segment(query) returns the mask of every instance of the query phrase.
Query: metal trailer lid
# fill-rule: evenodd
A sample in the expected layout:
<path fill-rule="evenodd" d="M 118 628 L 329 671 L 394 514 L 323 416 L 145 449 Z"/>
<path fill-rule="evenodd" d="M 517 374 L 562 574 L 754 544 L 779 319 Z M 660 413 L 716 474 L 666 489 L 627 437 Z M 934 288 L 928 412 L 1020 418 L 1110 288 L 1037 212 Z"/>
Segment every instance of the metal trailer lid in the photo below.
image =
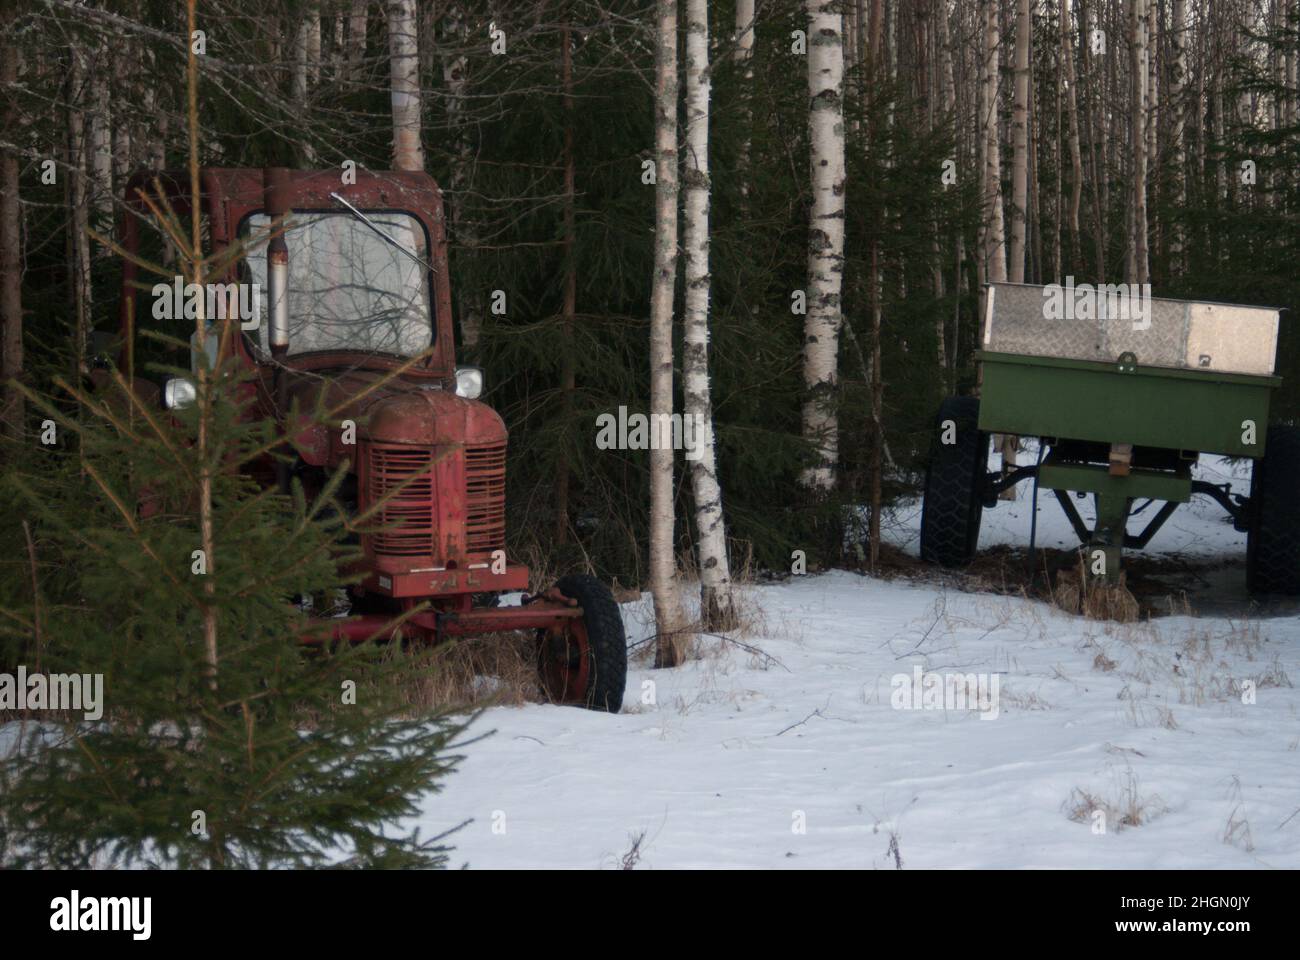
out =
<path fill-rule="evenodd" d="M 1268 376 L 1274 371 L 1280 309 L 1150 297 L 1150 284 L 1075 284 L 1069 277 L 1066 284 L 1039 285 L 992 283 L 986 285 L 983 350 L 1028 356 L 1113 362 L 1125 353 L 1132 353 L 1140 365 Z"/>

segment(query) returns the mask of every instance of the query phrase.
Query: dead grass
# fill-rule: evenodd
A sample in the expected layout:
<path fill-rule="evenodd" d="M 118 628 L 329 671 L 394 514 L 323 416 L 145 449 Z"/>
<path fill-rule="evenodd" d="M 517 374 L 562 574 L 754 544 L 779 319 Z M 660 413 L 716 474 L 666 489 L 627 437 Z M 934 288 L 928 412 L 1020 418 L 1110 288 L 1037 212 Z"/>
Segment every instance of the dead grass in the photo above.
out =
<path fill-rule="evenodd" d="M 1117 777 L 1109 794 L 1088 790 L 1078 787 L 1073 789 L 1064 806 L 1070 820 L 1091 825 L 1097 812 L 1101 812 L 1104 816 L 1102 823 L 1105 831 L 1121 832 L 1125 828 L 1140 826 L 1168 811 L 1168 808 L 1158 795 L 1143 797 L 1140 792 L 1137 778 L 1131 768 L 1126 767 L 1124 775 Z"/>
<path fill-rule="evenodd" d="M 1234 805 L 1229 814 L 1222 839 L 1225 844 L 1238 847 L 1246 852 L 1253 852 L 1255 848 L 1251 828 L 1247 816 L 1239 778 L 1235 776 L 1231 778 L 1229 800 Z"/>
<path fill-rule="evenodd" d="M 513 706 L 546 701 L 537 675 L 536 642 L 532 634 L 517 632 L 487 635 L 451 641 L 436 647 L 411 647 L 404 650 L 393 644 L 385 656 L 400 660 L 397 671 L 398 689 L 414 714 L 442 709 L 471 710 L 500 705 Z"/>
<path fill-rule="evenodd" d="M 1082 560 L 1074 569 L 1061 571 L 1057 576 L 1055 585 L 1051 593 L 1052 602 L 1065 612 L 1083 616 L 1089 619 L 1127 623 L 1137 621 L 1140 615 L 1140 610 L 1137 600 L 1127 586 L 1125 572 L 1121 571 L 1115 583 L 1087 576 Z"/>

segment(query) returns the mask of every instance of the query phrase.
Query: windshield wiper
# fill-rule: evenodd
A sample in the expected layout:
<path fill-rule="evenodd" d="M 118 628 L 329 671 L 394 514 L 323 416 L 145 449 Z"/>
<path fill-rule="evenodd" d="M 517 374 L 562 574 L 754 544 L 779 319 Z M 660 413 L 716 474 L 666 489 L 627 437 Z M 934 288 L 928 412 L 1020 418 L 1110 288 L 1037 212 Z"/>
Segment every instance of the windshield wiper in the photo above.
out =
<path fill-rule="evenodd" d="M 369 218 L 336 192 L 331 192 L 329 196 L 347 208 L 352 214 L 381 238 L 428 271 L 433 272 L 433 267 L 383 230 Z"/>

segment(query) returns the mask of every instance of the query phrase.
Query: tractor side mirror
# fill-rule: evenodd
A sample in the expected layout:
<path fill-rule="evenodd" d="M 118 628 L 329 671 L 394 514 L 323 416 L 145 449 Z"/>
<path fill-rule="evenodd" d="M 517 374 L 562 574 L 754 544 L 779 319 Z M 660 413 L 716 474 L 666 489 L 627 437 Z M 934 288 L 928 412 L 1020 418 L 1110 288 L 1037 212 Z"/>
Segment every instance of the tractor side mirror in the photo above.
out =
<path fill-rule="evenodd" d="M 481 395 L 483 387 L 483 373 L 481 368 L 470 366 L 458 366 L 455 371 L 456 384 L 455 389 L 456 395 L 467 399 L 476 399 Z"/>

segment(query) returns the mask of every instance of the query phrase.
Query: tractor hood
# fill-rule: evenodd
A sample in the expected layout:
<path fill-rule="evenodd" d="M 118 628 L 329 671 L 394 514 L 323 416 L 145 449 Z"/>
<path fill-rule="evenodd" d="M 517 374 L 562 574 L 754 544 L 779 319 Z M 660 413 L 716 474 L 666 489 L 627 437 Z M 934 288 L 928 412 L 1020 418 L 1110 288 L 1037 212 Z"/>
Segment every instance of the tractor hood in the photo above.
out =
<path fill-rule="evenodd" d="M 503 422 L 495 411 L 480 402 L 462 398 L 449 391 L 440 389 L 417 389 L 386 398 L 370 407 L 364 435 L 375 442 L 432 445 L 459 443 L 470 445 L 490 444 L 503 441 L 507 434 Z"/>
<path fill-rule="evenodd" d="M 302 410 L 339 410 L 332 425 L 313 423 L 310 415 L 302 416 L 300 430 L 294 434 L 293 444 L 305 461 L 314 466 L 333 466 L 345 458 L 357 462 L 356 441 L 427 446 L 450 444 L 478 445 L 504 444 L 508 433 L 500 416 L 487 404 L 457 396 L 452 390 L 398 379 L 375 389 L 373 383 L 382 376 L 361 371 L 323 380 L 315 377 L 298 379 L 289 389 L 290 402 Z M 355 424 L 354 443 L 345 443 L 346 420 Z M 348 405 L 345 398 L 360 395 L 369 388 L 370 392 Z"/>

